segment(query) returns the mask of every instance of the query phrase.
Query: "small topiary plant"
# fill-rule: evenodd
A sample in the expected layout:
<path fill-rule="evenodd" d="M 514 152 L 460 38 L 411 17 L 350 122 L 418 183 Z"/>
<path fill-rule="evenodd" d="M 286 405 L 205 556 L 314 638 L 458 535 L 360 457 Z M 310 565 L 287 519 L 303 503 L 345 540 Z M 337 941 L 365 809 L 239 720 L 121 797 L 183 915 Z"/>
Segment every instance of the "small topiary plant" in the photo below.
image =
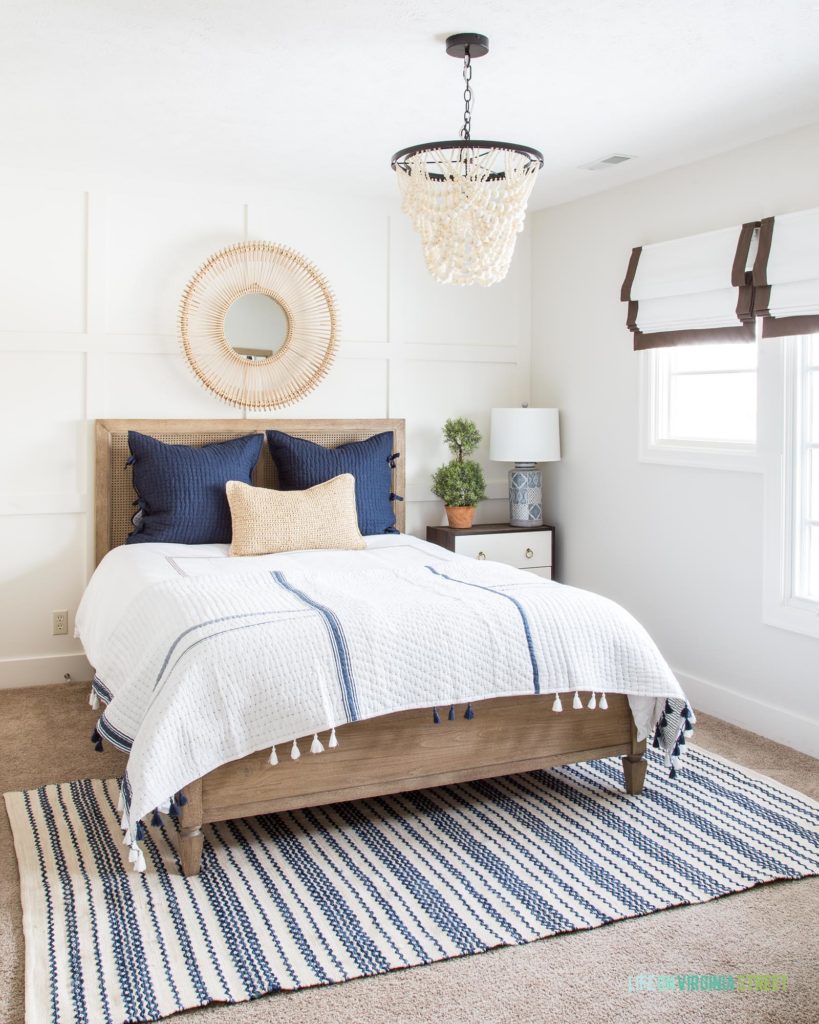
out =
<path fill-rule="evenodd" d="M 432 492 L 438 497 L 442 499 L 447 507 L 460 508 L 473 508 L 486 497 L 485 481 L 482 466 L 467 457 L 476 450 L 482 439 L 480 432 L 474 422 L 465 418 L 447 419 L 442 432 L 446 443 L 453 457 L 450 462 L 438 468 L 432 476 Z"/>

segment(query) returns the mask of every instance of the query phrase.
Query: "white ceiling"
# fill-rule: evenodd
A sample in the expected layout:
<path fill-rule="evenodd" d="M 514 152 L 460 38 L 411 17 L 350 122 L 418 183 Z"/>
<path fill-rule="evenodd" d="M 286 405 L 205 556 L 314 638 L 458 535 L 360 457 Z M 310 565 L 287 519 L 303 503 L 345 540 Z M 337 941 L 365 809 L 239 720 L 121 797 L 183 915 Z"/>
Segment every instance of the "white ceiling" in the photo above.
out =
<path fill-rule="evenodd" d="M 443 38 L 454 31 L 478 31 L 490 36 L 490 55 L 475 63 L 473 136 L 525 143 L 542 150 L 546 161 L 531 205 L 541 206 L 573 198 L 819 120 L 819 4 L 811 0 L 555 0 L 540 5 L 528 0 L 153 0 L 3 0 L 0 9 L 0 166 L 25 172 L 55 169 L 64 176 L 264 185 L 280 183 L 391 197 L 396 192 L 388 162 L 393 150 L 418 142 L 457 136 L 462 114 L 461 65 L 444 53 Z M 615 152 L 634 154 L 638 160 L 606 171 L 591 172 L 578 167 Z"/>

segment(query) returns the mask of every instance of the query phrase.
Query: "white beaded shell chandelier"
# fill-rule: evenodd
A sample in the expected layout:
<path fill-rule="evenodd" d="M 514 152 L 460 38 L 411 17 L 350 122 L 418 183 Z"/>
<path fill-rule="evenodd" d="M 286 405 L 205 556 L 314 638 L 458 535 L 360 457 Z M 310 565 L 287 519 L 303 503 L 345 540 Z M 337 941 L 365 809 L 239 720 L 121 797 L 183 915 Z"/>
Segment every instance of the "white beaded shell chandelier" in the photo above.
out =
<path fill-rule="evenodd" d="M 418 144 L 401 150 L 393 155 L 391 165 L 397 174 L 403 209 L 420 236 L 429 273 L 440 283 L 489 286 L 502 280 L 507 274 L 514 251 L 517 234 L 523 229 L 527 203 L 544 156 L 531 147 L 502 142 L 471 139 L 472 89 L 472 60 L 488 53 L 488 37 L 474 33 L 460 33 L 445 40 L 448 55 L 463 59 L 465 112 L 459 139 Z"/>

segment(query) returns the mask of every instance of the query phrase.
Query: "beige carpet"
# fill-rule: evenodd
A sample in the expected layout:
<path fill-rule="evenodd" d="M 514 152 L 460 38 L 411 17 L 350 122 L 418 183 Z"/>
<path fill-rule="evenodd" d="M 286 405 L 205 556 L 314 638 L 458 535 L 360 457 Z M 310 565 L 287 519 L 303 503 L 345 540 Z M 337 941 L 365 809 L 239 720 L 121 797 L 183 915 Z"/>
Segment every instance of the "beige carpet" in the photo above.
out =
<path fill-rule="evenodd" d="M 702 905 L 682 908 L 535 943 L 321 989 L 267 997 L 257 1002 L 192 1011 L 184 1021 L 233 1024 L 311 1024 L 379 1022 L 486 1022 L 490 1024 L 555 1024 L 559 1022 L 699 1022 L 710 1024 L 785 1022 L 815 1024 L 819 1021 L 819 878 L 797 882 L 777 883 Z M 122 772 L 122 757 L 111 751 L 96 755 L 87 739 L 96 717 L 86 703 L 87 687 L 76 685 L 0 692 L 0 792 L 86 776 L 105 777 Z M 711 718 L 700 716 L 695 742 L 819 799 L 819 762 Z M 0 1023 L 23 1023 L 23 947 L 16 861 L 5 811 L 0 809 Z M 788 974 L 789 990 L 786 994 L 692 993 L 628 993 L 630 974 L 733 974 L 746 972 Z"/>

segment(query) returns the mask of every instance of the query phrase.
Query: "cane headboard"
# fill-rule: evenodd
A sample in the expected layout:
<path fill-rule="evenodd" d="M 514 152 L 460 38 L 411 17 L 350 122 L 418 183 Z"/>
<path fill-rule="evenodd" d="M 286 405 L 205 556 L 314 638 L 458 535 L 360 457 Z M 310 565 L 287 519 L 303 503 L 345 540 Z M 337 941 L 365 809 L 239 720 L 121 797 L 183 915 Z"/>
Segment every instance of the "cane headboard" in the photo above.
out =
<path fill-rule="evenodd" d="M 228 440 L 240 435 L 274 429 L 330 447 L 353 441 L 361 441 L 381 432 L 392 431 L 394 435 L 393 451 L 402 453 L 393 470 L 392 492 L 403 496 L 405 488 L 405 421 L 400 419 L 323 420 L 255 419 L 175 420 L 97 420 L 96 425 L 95 518 L 96 558 L 97 564 L 110 549 L 123 543 L 130 532 L 136 494 L 133 487 L 131 466 L 126 465 L 129 455 L 127 436 L 129 430 L 135 430 L 171 444 L 201 445 Z M 254 483 L 258 486 L 275 487 L 276 471 L 266 442 L 254 472 Z M 394 501 L 397 528 L 403 532 L 405 528 L 404 503 Z"/>

